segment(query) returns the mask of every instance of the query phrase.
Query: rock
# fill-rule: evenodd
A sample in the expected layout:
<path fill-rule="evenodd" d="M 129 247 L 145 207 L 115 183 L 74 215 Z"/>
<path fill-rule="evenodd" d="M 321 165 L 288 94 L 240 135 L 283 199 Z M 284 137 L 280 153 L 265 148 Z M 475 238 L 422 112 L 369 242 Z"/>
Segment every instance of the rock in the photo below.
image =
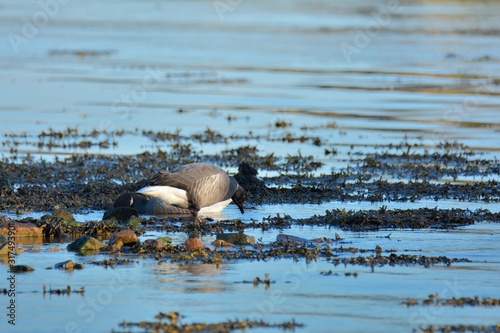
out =
<path fill-rule="evenodd" d="M 157 240 L 162 242 L 165 246 L 173 244 L 172 243 L 172 239 L 170 237 L 166 236 L 162 237 L 157 238 Z"/>
<path fill-rule="evenodd" d="M 133 246 L 139 243 L 139 239 L 138 239 L 136 234 L 131 230 L 125 230 L 114 233 L 110 238 L 108 244 L 111 245 L 115 245 L 119 247 L 121 250 L 121 246 L 125 245 L 126 246 Z"/>
<path fill-rule="evenodd" d="M 67 248 L 68 251 L 82 252 L 89 251 L 95 251 L 105 246 L 105 244 L 94 238 L 89 236 L 81 236 L 73 242 L 68 245 Z"/>
<path fill-rule="evenodd" d="M 234 244 L 223 240 L 215 240 L 213 243 L 214 246 L 219 247 L 228 247 L 235 246 Z"/>
<path fill-rule="evenodd" d="M 193 233 L 189 235 L 189 239 L 185 242 L 185 245 L 188 250 L 196 250 L 204 248 L 204 246 L 200 239 L 199 240 L 198 235 L 197 233 Z"/>
<path fill-rule="evenodd" d="M 17 222 L 17 221 L 13 223 L 7 216 L 2 216 L 0 219 L 0 234 L 4 234 L 8 235 L 10 230 L 14 229 L 15 233 L 15 237 L 42 237 L 42 229 L 38 227 L 32 223 L 26 222 Z"/>
<path fill-rule="evenodd" d="M 129 223 L 131 217 L 137 217 L 139 216 L 137 210 L 127 207 L 117 207 L 112 209 L 105 212 L 103 216 L 103 220 L 107 220 L 114 219 L 118 221 L 120 224 Z"/>
<path fill-rule="evenodd" d="M 304 244 L 310 242 L 310 241 L 304 238 L 296 236 L 285 234 L 278 234 L 276 238 L 277 243 L 278 242 L 282 242 L 286 243 L 288 242 Z"/>
<path fill-rule="evenodd" d="M 72 224 L 77 223 L 76 220 L 73 215 L 69 212 L 65 210 L 58 208 L 56 208 L 52 213 L 52 217 L 56 218 L 60 220 L 66 224 Z"/>
<path fill-rule="evenodd" d="M 131 216 L 128 220 L 126 224 L 129 226 L 137 227 L 141 225 L 142 224 L 142 220 L 139 217 L 135 216 Z"/>
<path fill-rule="evenodd" d="M 101 252 L 116 252 L 120 251 L 123 245 L 120 241 L 118 244 L 108 245 L 106 245 L 98 250 Z"/>
<path fill-rule="evenodd" d="M 165 247 L 165 245 L 161 240 L 157 239 L 148 239 L 143 242 L 143 246 L 147 248 L 154 249 L 161 249 Z"/>
<path fill-rule="evenodd" d="M 330 238 L 324 237 L 319 237 L 317 238 L 316 238 L 312 240 L 313 242 L 322 243 L 326 243 L 330 244 L 334 242 L 334 240 Z"/>
<path fill-rule="evenodd" d="M 0 256 L 6 256 L 8 255 L 10 250 L 8 244 L 8 242 L 3 242 L 5 243 L 0 244 Z"/>
<path fill-rule="evenodd" d="M 34 268 L 31 267 L 26 265 L 12 265 L 14 266 L 10 266 L 10 272 L 15 273 L 30 272 L 34 271 Z"/>
<path fill-rule="evenodd" d="M 71 260 L 66 260 L 68 261 L 61 262 L 54 265 L 54 268 L 57 269 L 64 269 L 68 270 L 79 269 L 83 269 L 84 266 L 82 264 L 76 263 L 75 263 Z"/>
<path fill-rule="evenodd" d="M 255 244 L 255 239 L 253 236 L 249 236 L 242 233 L 224 233 L 222 234 L 218 234 L 216 237 L 217 240 L 220 240 L 234 244 L 242 245 L 251 244 Z"/>

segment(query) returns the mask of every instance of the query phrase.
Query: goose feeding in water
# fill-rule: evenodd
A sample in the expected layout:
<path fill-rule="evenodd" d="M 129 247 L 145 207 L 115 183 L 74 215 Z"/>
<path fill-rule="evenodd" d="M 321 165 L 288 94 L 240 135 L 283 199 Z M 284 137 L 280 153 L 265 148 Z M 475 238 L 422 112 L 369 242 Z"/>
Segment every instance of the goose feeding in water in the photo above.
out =
<path fill-rule="evenodd" d="M 230 176 L 222 169 L 214 165 L 203 163 L 195 163 L 179 167 L 170 172 L 166 171 L 161 171 L 145 182 L 144 186 L 135 193 L 122 194 L 115 202 L 114 207 L 124 206 L 131 207 L 143 213 L 162 214 L 175 214 L 192 213 L 195 222 L 199 222 L 198 213 L 219 212 L 232 201 L 239 207 L 240 211 L 244 213 L 245 190 L 238 184 L 235 178 Z"/>

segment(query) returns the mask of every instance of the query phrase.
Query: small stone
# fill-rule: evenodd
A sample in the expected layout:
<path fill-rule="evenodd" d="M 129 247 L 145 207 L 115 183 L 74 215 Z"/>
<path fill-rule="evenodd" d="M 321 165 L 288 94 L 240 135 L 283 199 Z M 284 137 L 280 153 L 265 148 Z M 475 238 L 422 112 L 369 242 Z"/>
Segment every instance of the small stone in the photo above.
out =
<path fill-rule="evenodd" d="M 130 226 L 137 227 L 141 225 L 142 224 L 142 220 L 139 217 L 135 216 L 131 216 L 128 220 L 127 224 Z"/>
<path fill-rule="evenodd" d="M 249 236 L 243 233 L 225 233 L 223 234 L 218 234 L 216 237 L 217 240 L 221 240 L 234 244 L 243 245 L 252 244 L 250 245 L 255 244 L 255 239 L 253 236 Z"/>
<path fill-rule="evenodd" d="M 84 252 L 87 251 L 95 251 L 105 246 L 105 244 L 94 238 L 89 236 L 81 236 L 73 242 L 68 245 L 67 248 L 68 251 Z"/>
<path fill-rule="evenodd" d="M 10 272 L 15 273 L 30 272 L 34 271 L 34 268 L 31 267 L 26 265 L 12 265 L 14 266 L 10 266 Z"/>
<path fill-rule="evenodd" d="M 118 244 L 108 245 L 106 245 L 98 250 L 101 252 L 116 252 L 120 251 L 123 245 L 120 241 Z"/>
<path fill-rule="evenodd" d="M 133 216 L 137 217 L 139 216 L 137 210 L 127 207 L 117 207 L 112 209 L 105 212 L 103 216 L 103 220 L 107 220 L 114 219 L 118 221 L 118 222 L 122 224 L 129 223 L 129 221 Z"/>
<path fill-rule="evenodd" d="M 57 269 L 64 269 L 69 270 L 78 269 L 82 269 L 84 266 L 81 264 L 75 263 L 71 260 L 66 260 L 68 261 L 61 262 L 54 265 L 54 268 Z"/>
<path fill-rule="evenodd" d="M 148 239 L 143 242 L 144 247 L 155 249 L 160 249 L 165 247 L 165 244 L 161 241 L 158 239 Z"/>
<path fill-rule="evenodd" d="M 214 246 L 219 247 L 228 247 L 235 246 L 234 244 L 223 240 L 216 240 L 213 242 Z"/>
<path fill-rule="evenodd" d="M 52 217 L 56 218 L 62 221 L 63 223 L 68 224 L 73 224 L 77 223 L 76 220 L 72 214 L 66 210 L 58 208 L 56 208 L 52 213 Z"/>
<path fill-rule="evenodd" d="M 115 244 L 119 246 L 118 242 L 119 243 L 123 245 L 130 246 L 136 245 L 139 241 L 139 240 L 136 234 L 131 230 L 124 230 L 117 232 L 112 235 L 109 240 L 109 245 L 113 245 Z"/>
<path fill-rule="evenodd" d="M 11 252 L 8 245 L 8 242 L 3 242 L 5 243 L 0 244 L 0 256 L 5 256 L 9 255 L 9 252 Z"/>
<path fill-rule="evenodd" d="M 188 250 L 196 250 L 204 248 L 204 246 L 200 239 L 199 240 L 198 235 L 197 233 L 193 233 L 189 235 L 189 239 L 185 242 L 185 245 Z"/>
<path fill-rule="evenodd" d="M 296 243 L 304 244 L 310 242 L 307 239 L 296 236 L 285 234 L 278 234 L 276 238 L 276 241 L 278 242 L 289 243 L 287 242 Z"/>
<path fill-rule="evenodd" d="M 157 240 L 162 242 L 165 246 L 171 245 L 172 243 L 172 239 L 170 237 L 166 236 L 162 237 L 157 238 Z"/>

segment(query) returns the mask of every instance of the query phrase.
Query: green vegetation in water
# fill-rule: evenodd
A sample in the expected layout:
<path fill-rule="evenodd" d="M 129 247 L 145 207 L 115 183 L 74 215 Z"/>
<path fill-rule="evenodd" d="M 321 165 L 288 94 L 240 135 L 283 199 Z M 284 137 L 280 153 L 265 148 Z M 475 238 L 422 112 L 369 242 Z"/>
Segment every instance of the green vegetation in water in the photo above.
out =
<path fill-rule="evenodd" d="M 243 331 L 254 328 L 276 328 L 284 330 L 293 330 L 304 327 L 304 325 L 293 320 L 287 322 L 277 323 L 270 323 L 263 320 L 231 320 L 215 323 L 210 323 L 198 322 L 186 324 L 180 323 L 183 316 L 177 312 L 171 312 L 167 313 L 160 313 L 154 317 L 159 321 L 147 322 L 149 321 L 133 322 L 127 322 L 125 321 L 119 324 L 120 327 L 125 328 L 139 328 L 145 332 L 184 333 L 211 333 Z M 169 323 L 162 321 L 167 319 Z M 118 333 L 119 331 L 112 330 L 113 332 Z"/>

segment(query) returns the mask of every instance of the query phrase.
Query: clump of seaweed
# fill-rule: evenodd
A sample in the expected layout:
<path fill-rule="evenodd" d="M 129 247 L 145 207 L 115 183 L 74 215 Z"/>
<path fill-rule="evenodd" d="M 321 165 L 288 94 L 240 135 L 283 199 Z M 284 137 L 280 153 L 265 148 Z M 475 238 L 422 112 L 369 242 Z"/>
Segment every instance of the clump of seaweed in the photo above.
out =
<path fill-rule="evenodd" d="M 151 322 L 146 321 L 136 322 L 127 322 L 125 321 L 119 324 L 120 327 L 125 328 L 130 328 L 135 327 L 140 328 L 146 332 L 183 333 L 191 333 L 202 332 L 206 333 L 217 332 L 232 332 L 255 328 L 276 328 L 284 330 L 293 330 L 297 328 L 303 328 L 304 324 L 298 323 L 293 320 L 280 323 L 270 323 L 263 320 L 231 320 L 215 323 L 196 322 L 194 323 L 184 324 L 180 323 L 180 320 L 183 316 L 177 312 L 171 312 L 166 314 L 160 313 L 155 317 L 160 320 Z M 168 323 L 162 321 L 164 319 L 168 319 Z"/>
<path fill-rule="evenodd" d="M 485 296 L 481 298 L 477 296 L 469 297 L 453 297 L 448 299 L 446 298 L 440 298 L 438 293 L 434 293 L 436 294 L 431 294 L 426 298 L 420 301 L 416 299 L 412 298 L 408 298 L 402 303 L 408 306 L 414 306 L 419 305 L 432 306 L 430 305 L 438 306 L 442 306 L 463 307 L 467 306 L 480 307 L 496 307 L 500 306 L 500 299 Z"/>
<path fill-rule="evenodd" d="M 425 333 L 463 333 L 467 332 L 482 333 L 497 333 L 500 329 L 500 324 L 488 326 L 489 325 L 475 325 L 453 324 L 448 325 L 428 325 L 430 326 L 420 328 L 418 332 Z"/>

